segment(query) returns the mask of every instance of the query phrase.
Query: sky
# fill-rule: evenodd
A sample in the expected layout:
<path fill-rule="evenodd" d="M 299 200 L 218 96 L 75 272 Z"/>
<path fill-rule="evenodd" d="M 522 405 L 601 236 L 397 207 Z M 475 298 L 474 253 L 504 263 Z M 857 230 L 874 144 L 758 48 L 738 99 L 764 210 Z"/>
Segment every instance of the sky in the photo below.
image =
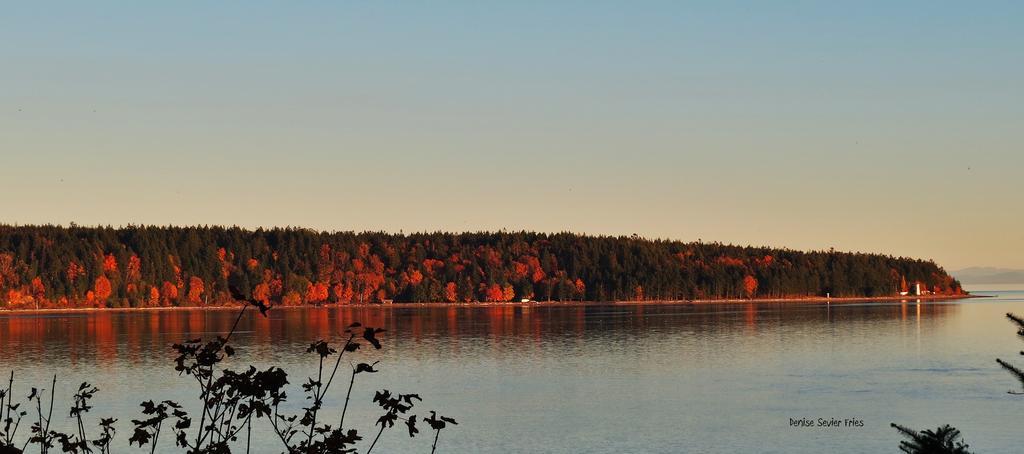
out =
<path fill-rule="evenodd" d="M 507 230 L 566 231 L 741 244 L 875 252 L 932 259 L 949 269 L 976 266 L 1024 268 L 1024 149 L 1024 2 L 597 2 L 98 2 L 11 2 L 0 19 L 0 223 L 298 226 L 324 230 L 448 231 Z"/>

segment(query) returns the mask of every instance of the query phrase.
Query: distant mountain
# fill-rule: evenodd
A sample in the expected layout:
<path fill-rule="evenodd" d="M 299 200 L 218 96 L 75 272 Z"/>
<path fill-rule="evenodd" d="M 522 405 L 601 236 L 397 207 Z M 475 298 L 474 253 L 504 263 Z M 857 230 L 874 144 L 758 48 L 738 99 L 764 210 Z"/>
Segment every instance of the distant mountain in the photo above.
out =
<path fill-rule="evenodd" d="M 990 267 L 970 267 L 964 269 L 951 272 L 953 276 L 960 280 L 962 284 L 1007 284 L 1024 283 L 1024 270 Z"/>

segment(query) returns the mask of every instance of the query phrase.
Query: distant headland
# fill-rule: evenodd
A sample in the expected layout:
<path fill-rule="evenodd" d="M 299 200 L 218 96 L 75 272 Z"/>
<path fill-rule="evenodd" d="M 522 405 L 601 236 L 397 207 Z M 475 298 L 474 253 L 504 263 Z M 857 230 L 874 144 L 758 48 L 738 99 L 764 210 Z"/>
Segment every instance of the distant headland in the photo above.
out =
<path fill-rule="evenodd" d="M 235 227 L 165 227 L 151 226 L 105 227 L 0 225 L 0 309 L 156 308 L 221 306 L 233 302 L 229 286 L 268 304 L 285 306 L 392 303 L 480 304 L 490 302 L 681 301 L 801 300 L 867 298 L 880 300 L 910 297 L 942 298 L 966 295 L 958 281 L 932 261 L 866 253 L 811 251 L 629 237 L 595 236 L 570 233 L 497 232 L 392 234 L 383 232 L 321 232 L 298 228 L 246 229 Z"/>

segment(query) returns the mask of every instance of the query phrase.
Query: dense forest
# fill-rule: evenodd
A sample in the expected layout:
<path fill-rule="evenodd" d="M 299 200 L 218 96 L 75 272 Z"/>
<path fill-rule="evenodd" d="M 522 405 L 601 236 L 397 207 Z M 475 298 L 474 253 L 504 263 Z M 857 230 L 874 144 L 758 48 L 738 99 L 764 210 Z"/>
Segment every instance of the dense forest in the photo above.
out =
<path fill-rule="evenodd" d="M 224 304 L 230 300 L 229 285 L 268 303 L 288 305 L 375 302 L 455 302 L 539 300 L 647 300 L 821 296 L 890 296 L 919 284 L 932 293 L 962 294 L 960 284 L 933 262 L 874 254 L 827 251 L 802 252 L 793 250 L 620 237 L 522 232 L 393 234 L 380 232 L 323 232 L 294 228 L 248 230 L 235 227 L 175 227 L 131 226 L 122 228 L 0 225 L 0 308 L 22 308 L 195 306 Z"/>

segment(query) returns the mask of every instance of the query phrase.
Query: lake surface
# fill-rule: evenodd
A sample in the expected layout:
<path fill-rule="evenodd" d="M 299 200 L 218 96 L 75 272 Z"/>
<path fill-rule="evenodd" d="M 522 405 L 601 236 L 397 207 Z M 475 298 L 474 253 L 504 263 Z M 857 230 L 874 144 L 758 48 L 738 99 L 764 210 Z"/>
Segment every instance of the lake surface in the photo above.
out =
<path fill-rule="evenodd" d="M 960 429 L 973 451 L 994 453 L 1018 450 L 1020 421 L 1024 418 L 1024 397 L 1006 394 L 1018 384 L 994 362 L 997 357 L 1024 364 L 1018 353 L 1024 346 L 1003 314 L 1009 311 L 1024 313 L 1024 291 L 975 291 L 995 298 L 920 303 L 768 304 L 539 307 L 376 308 L 330 308 L 271 311 L 269 319 L 247 313 L 233 342 L 240 352 L 232 364 L 280 365 L 290 372 L 292 410 L 302 405 L 298 384 L 315 371 L 315 360 L 304 349 L 318 337 L 340 342 L 341 330 L 352 321 L 387 328 L 382 351 L 359 351 L 360 361 L 380 360 L 381 373 L 357 379 L 349 418 L 369 438 L 377 413 L 370 401 L 375 389 L 420 393 L 425 399 L 419 407 L 455 417 L 461 424 L 442 433 L 438 452 L 635 453 L 821 453 L 897 452 L 898 436 L 888 425 L 896 422 L 916 428 L 931 428 L 948 423 Z M 16 370 L 16 395 L 59 374 L 58 400 L 69 397 L 82 380 L 101 387 L 92 416 L 120 417 L 117 451 L 126 452 L 131 418 L 138 418 L 138 403 L 150 399 L 196 400 L 192 380 L 175 374 L 169 344 L 191 337 L 209 336 L 229 328 L 235 313 L 222 311 L 157 312 L 32 315 L 0 314 L 0 372 Z M 430 437 L 408 438 L 402 426 L 385 433 L 374 453 L 430 452 Z M 790 427 L 790 418 L 858 419 L 862 427 L 816 428 Z M 262 452 L 281 452 L 270 432 L 258 435 Z M 340 385 L 325 404 L 336 409 L 345 396 Z M 159 452 L 173 452 L 167 435 Z"/>

